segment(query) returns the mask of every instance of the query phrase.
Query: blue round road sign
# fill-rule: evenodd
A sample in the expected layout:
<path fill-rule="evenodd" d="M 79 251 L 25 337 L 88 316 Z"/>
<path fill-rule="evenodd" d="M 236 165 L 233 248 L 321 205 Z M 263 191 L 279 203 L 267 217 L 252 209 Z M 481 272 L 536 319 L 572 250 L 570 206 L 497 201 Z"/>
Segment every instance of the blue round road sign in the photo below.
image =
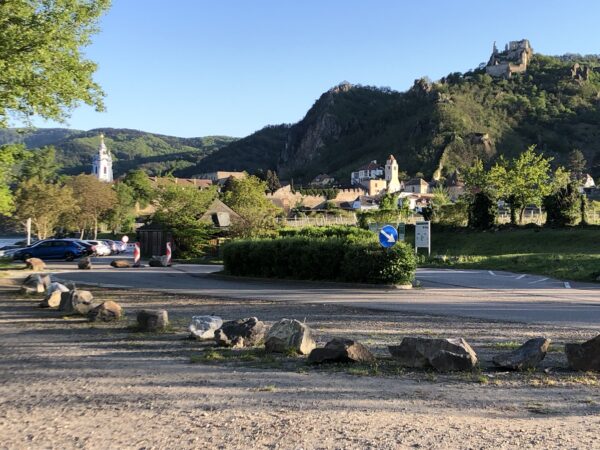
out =
<path fill-rule="evenodd" d="M 381 245 L 385 248 L 389 248 L 396 244 L 398 237 L 398 233 L 395 227 L 391 225 L 386 225 L 380 229 L 379 234 L 379 241 Z"/>

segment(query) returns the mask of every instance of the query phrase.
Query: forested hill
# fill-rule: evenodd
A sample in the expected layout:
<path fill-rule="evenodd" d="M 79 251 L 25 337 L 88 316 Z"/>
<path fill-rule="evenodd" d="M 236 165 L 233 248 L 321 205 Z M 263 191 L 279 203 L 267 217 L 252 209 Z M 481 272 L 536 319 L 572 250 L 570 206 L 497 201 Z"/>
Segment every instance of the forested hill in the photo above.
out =
<path fill-rule="evenodd" d="M 115 177 L 135 168 L 141 168 L 152 174 L 178 173 L 197 166 L 200 160 L 230 143 L 235 142 L 236 138 L 221 136 L 213 136 L 193 138 L 182 138 L 162 135 L 127 129 L 104 128 L 87 131 L 82 131 L 58 128 L 48 129 L 42 128 L 20 133 L 13 129 L 0 129 L 0 145 L 15 142 L 22 142 L 29 148 L 37 148 L 52 144 L 57 150 L 57 156 L 63 167 L 62 171 L 67 174 L 90 173 L 93 155 L 97 152 L 100 133 L 104 133 L 106 145 L 113 155 Z"/>
<path fill-rule="evenodd" d="M 384 88 L 353 86 L 345 82 L 323 94 L 300 122 L 287 127 L 267 128 L 221 149 L 199 163 L 198 171 L 218 160 L 222 169 L 253 169 L 260 164 L 263 168 L 277 169 L 281 177 L 307 181 L 319 173 L 330 173 L 342 180 L 347 180 L 352 169 L 374 159 L 382 161 L 392 152 L 396 157 L 401 169 L 411 174 L 422 172 L 429 178 L 439 168 L 442 176 L 469 165 L 478 157 L 490 162 L 502 154 L 514 155 L 534 144 L 547 155 L 555 157 L 555 163 L 565 164 L 568 152 L 576 148 L 583 152 L 588 162 L 587 170 L 600 177 L 600 59 L 595 56 L 566 55 L 561 57 L 534 55 L 525 74 L 513 74 L 510 79 L 494 78 L 486 74 L 483 68 L 464 73 L 454 73 L 434 83 L 426 79 L 417 80 L 412 88 L 403 93 Z"/>

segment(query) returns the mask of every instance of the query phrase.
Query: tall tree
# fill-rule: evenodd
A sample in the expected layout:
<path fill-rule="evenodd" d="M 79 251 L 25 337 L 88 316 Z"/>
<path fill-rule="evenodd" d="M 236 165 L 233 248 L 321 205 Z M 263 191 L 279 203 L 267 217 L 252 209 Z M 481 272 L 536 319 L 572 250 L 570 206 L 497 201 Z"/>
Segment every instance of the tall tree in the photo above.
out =
<path fill-rule="evenodd" d="M 16 209 L 15 214 L 15 218 L 23 223 L 30 217 L 36 234 L 39 239 L 44 239 L 52 235 L 57 227 L 65 222 L 63 219 L 65 214 L 76 215 L 79 209 L 73 197 L 73 192 L 71 188 L 57 183 L 47 183 L 37 178 L 32 178 L 23 181 L 18 185 L 15 196 Z"/>
<path fill-rule="evenodd" d="M 279 179 L 276 172 L 275 171 L 267 170 L 265 181 L 266 181 L 268 190 L 272 193 L 281 188 L 280 180 Z"/>
<path fill-rule="evenodd" d="M 97 239 L 98 228 L 100 219 L 116 206 L 117 196 L 111 184 L 98 180 L 95 176 L 82 174 L 71 178 L 67 184 L 72 188 L 79 210 L 76 214 L 72 216 L 72 222 L 78 229 L 82 238 L 88 228 L 92 230 L 94 239 Z"/>
<path fill-rule="evenodd" d="M 0 126 L 7 126 L 10 116 L 16 115 L 26 120 L 33 115 L 60 121 L 65 119 L 69 110 L 83 102 L 99 110 L 103 110 L 102 89 L 91 79 L 97 65 L 84 58 L 80 48 L 89 45 L 91 35 L 97 31 L 96 25 L 99 18 L 109 7 L 111 0 L 2 0 L 0 7 Z"/>
<path fill-rule="evenodd" d="M 527 206 L 533 205 L 539 208 L 542 204 L 543 198 L 552 192 L 554 188 L 552 183 L 550 162 L 553 158 L 546 158 L 535 152 L 535 146 L 531 146 L 519 156 L 509 161 L 502 158 L 493 166 L 489 173 L 489 182 L 495 189 L 499 197 L 509 202 L 511 209 L 511 222 L 515 223 L 517 212 L 520 224 L 523 220 L 523 215 Z"/>
<path fill-rule="evenodd" d="M 276 207 L 266 198 L 267 184 L 254 175 L 239 179 L 233 179 L 231 182 L 231 189 L 225 193 L 223 198 L 224 202 L 242 217 L 242 221 L 232 224 L 232 232 L 237 235 L 243 237 L 250 237 L 255 236 L 264 231 L 274 228 L 275 224 L 275 216 L 280 210 Z"/>
<path fill-rule="evenodd" d="M 58 172 L 61 166 L 56 160 L 56 149 L 52 146 L 47 146 L 42 148 L 32 150 L 26 153 L 26 157 L 21 165 L 20 174 L 19 176 L 21 180 L 36 178 L 41 181 L 46 182 L 50 182 L 55 181 L 58 175 Z"/>
<path fill-rule="evenodd" d="M 568 158 L 568 163 L 567 167 L 571 172 L 573 176 L 579 179 L 585 171 L 587 163 L 583 154 L 579 149 L 574 149 L 569 153 Z"/>
<path fill-rule="evenodd" d="M 10 184 L 15 178 L 15 169 L 18 161 L 22 159 L 25 153 L 24 145 L 5 145 L 0 147 L 0 215 L 10 216 L 14 209 L 14 202 L 12 192 L 10 188 Z"/>
<path fill-rule="evenodd" d="M 128 172 L 123 179 L 123 183 L 129 186 L 132 190 L 132 195 L 135 201 L 139 203 L 140 207 L 145 208 L 154 198 L 156 194 L 155 190 L 147 174 L 142 169 L 137 169 Z"/>
<path fill-rule="evenodd" d="M 120 182 L 113 185 L 113 190 L 115 191 L 117 199 L 115 205 L 103 215 L 102 219 L 108 226 L 114 234 L 119 231 L 124 232 L 130 232 L 133 228 L 135 220 L 135 205 L 134 192 L 131 187 L 124 183 Z"/>

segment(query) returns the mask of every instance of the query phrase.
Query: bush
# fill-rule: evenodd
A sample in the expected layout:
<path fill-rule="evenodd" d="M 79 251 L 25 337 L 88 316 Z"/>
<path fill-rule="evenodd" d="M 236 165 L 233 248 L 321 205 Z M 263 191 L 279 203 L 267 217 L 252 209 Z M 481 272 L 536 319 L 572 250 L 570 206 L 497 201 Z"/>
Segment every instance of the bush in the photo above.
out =
<path fill-rule="evenodd" d="M 411 247 L 403 243 L 399 243 L 391 249 L 384 249 L 374 242 L 364 241 L 351 242 L 341 238 L 327 238 L 319 239 L 304 237 L 289 237 L 280 239 L 240 240 L 230 242 L 224 246 L 223 255 L 225 270 L 232 275 L 313 280 L 323 280 L 353 282 L 406 284 L 413 280 L 416 267 L 416 261 Z"/>
<path fill-rule="evenodd" d="M 477 229 L 483 230 L 492 228 L 495 224 L 497 213 L 497 205 L 493 198 L 488 194 L 484 192 L 478 192 L 474 197 L 470 205 L 468 223 L 470 227 Z"/>
<path fill-rule="evenodd" d="M 573 225 L 577 222 L 580 212 L 580 208 L 581 196 L 574 185 L 570 183 L 567 186 L 560 189 L 555 193 L 544 198 L 543 205 L 547 214 L 546 225 L 562 227 L 562 226 Z"/>
<path fill-rule="evenodd" d="M 282 237 L 308 237 L 316 239 L 323 238 L 336 238 L 354 240 L 374 240 L 376 235 L 372 232 L 355 226 L 341 225 L 333 225 L 331 226 L 323 226 L 296 228 L 284 228 L 279 230 L 279 235 Z"/>

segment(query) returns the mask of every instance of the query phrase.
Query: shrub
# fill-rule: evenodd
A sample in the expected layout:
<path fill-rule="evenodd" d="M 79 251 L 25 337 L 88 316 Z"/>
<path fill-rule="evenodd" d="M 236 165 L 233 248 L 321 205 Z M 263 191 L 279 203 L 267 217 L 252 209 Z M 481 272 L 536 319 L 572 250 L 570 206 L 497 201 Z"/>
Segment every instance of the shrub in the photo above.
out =
<path fill-rule="evenodd" d="M 483 230 L 492 228 L 495 224 L 497 213 L 497 205 L 493 198 L 488 194 L 484 192 L 480 192 L 475 194 L 469 208 L 469 218 L 468 222 L 470 227 Z"/>
<path fill-rule="evenodd" d="M 572 225 L 576 223 L 580 213 L 579 209 L 581 200 L 576 187 L 571 183 L 560 189 L 555 193 L 544 198 L 543 205 L 547 214 L 546 225 L 563 227 L 561 226 Z"/>
<path fill-rule="evenodd" d="M 223 255 L 225 270 L 233 275 L 263 277 L 374 283 L 386 283 L 405 284 L 410 282 L 414 277 L 416 262 L 412 249 L 404 243 L 399 243 L 387 251 L 374 242 L 365 240 L 353 242 L 338 238 L 328 238 L 288 237 L 279 239 L 241 240 L 230 242 L 224 246 Z"/>
<path fill-rule="evenodd" d="M 331 226 L 322 226 L 298 228 L 284 228 L 279 230 L 279 235 L 282 237 L 309 237 L 314 239 L 335 237 L 336 238 L 354 240 L 375 240 L 375 234 L 368 230 L 354 226 L 342 225 L 333 225 Z"/>

